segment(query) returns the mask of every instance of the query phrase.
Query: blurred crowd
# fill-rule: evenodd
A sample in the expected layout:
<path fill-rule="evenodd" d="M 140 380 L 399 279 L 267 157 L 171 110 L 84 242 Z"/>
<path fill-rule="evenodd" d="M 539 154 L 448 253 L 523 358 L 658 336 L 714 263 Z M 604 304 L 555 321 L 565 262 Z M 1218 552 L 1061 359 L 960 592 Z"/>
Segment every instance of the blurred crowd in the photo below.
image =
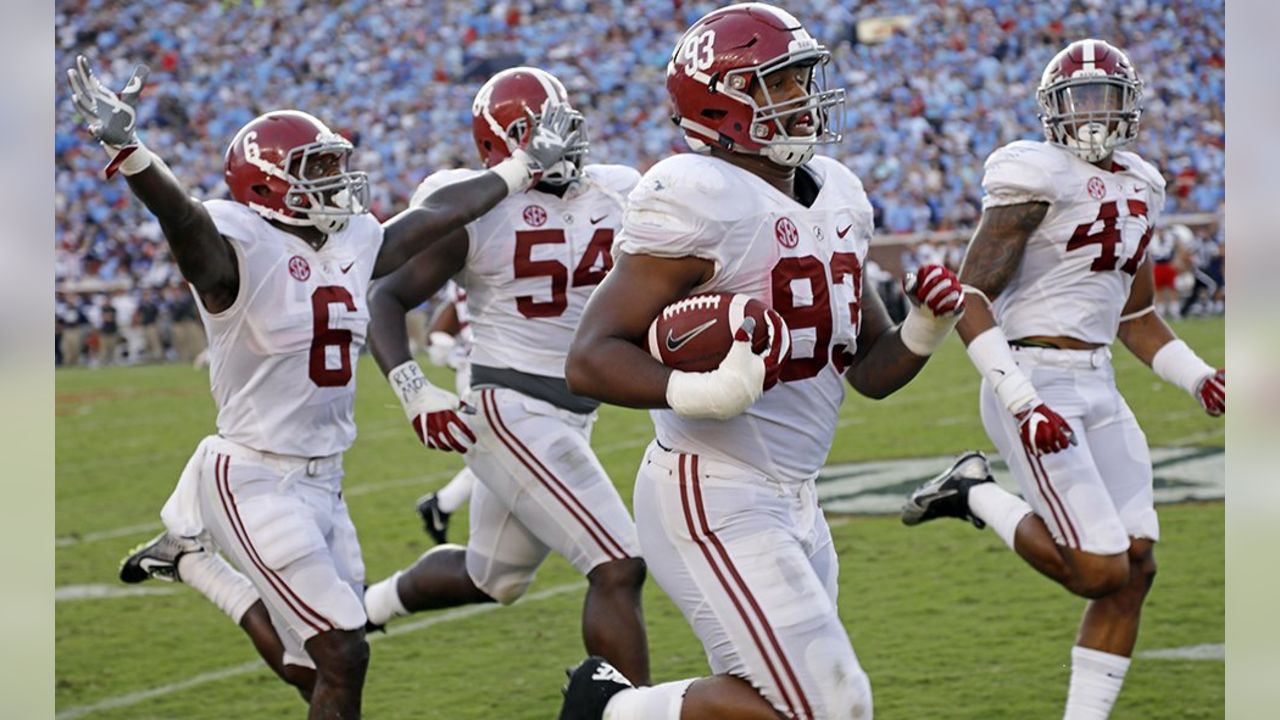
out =
<path fill-rule="evenodd" d="M 98 176 L 104 155 L 88 141 L 68 103 L 62 75 L 78 53 L 89 55 L 104 83 L 117 88 L 140 61 L 153 71 L 139 110 L 143 137 L 198 198 L 225 197 L 221 157 L 235 130 L 260 112 L 288 106 L 313 113 L 357 144 L 353 165 L 373 175 L 373 210 L 384 218 L 401 209 L 419 180 L 437 169 L 477 164 L 470 133 L 470 102 L 478 86 L 495 71 L 516 64 L 538 64 L 561 78 L 587 119 L 592 143 L 590 161 L 630 164 L 641 170 L 684 145 L 666 112 L 665 65 L 676 39 L 693 20 L 722 3 L 673 0 L 496 0 L 469 2 L 402 0 L 279 0 L 180 2 L 165 0 L 59 0 L 56 17 L 56 236 L 60 326 L 84 320 L 83 346 L 59 352 L 64 362 L 80 361 L 109 316 L 140 321 L 154 314 L 163 329 L 181 280 L 155 223 L 120 181 L 104 182 Z M 1018 138 L 1041 138 L 1033 90 L 1047 61 L 1071 39 L 1101 37 L 1127 50 L 1147 85 L 1141 135 L 1135 149 L 1163 169 L 1170 183 L 1168 213 L 1218 212 L 1224 194 L 1224 10 L 1222 0 L 1048 0 L 1031 4 L 993 0 L 800 0 L 782 3 L 834 52 L 828 82 L 847 88 L 845 141 L 830 150 L 862 177 L 875 206 L 880 233 L 891 234 L 971 228 L 980 210 L 982 160 L 996 147 Z M 183 353 L 162 332 L 160 356 Z M 157 356 L 144 342 L 137 357 Z"/>

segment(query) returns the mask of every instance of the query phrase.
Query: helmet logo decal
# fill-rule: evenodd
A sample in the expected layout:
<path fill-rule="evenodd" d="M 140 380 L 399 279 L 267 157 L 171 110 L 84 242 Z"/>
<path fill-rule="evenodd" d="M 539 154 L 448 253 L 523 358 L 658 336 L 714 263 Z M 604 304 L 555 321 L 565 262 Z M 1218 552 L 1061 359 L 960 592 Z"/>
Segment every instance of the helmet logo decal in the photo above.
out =
<path fill-rule="evenodd" d="M 704 72 L 714 64 L 715 60 L 714 45 L 716 33 L 714 29 L 707 29 L 696 37 L 687 41 L 682 45 L 678 60 L 684 63 L 683 68 L 686 74 L 692 76 L 699 72 Z"/>
<path fill-rule="evenodd" d="M 529 205 L 523 211 L 523 218 L 526 223 L 531 226 L 536 227 L 542 226 L 547 220 L 547 213 L 541 206 L 535 205 Z"/>
<path fill-rule="evenodd" d="M 256 130 L 246 133 L 242 143 L 245 161 L 257 168 L 269 176 L 285 179 L 285 174 L 281 169 L 272 163 L 262 159 L 260 146 L 257 142 L 258 135 Z"/>
<path fill-rule="evenodd" d="M 293 255 L 288 262 L 288 269 L 291 276 L 302 283 L 309 279 L 311 273 L 308 262 L 302 257 L 298 255 Z"/>
<path fill-rule="evenodd" d="M 799 243 L 799 235 L 798 230 L 792 221 L 786 217 L 780 217 L 775 224 L 775 235 L 779 243 L 786 248 L 795 248 Z"/>

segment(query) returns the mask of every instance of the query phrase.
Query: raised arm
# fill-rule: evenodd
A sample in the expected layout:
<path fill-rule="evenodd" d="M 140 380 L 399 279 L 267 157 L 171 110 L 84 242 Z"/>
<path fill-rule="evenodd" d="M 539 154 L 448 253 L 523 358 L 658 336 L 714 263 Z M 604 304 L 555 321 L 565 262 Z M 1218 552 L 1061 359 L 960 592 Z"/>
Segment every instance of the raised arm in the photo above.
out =
<path fill-rule="evenodd" d="M 378 278 L 393 272 L 433 242 L 461 228 L 485 214 L 510 194 L 523 191 L 538 181 L 544 169 L 560 161 L 567 150 L 579 142 L 580 130 L 570 130 L 575 118 L 564 104 L 552 106 L 538 118 L 530 118 L 532 131 L 524 147 L 516 149 L 511 156 L 481 175 L 442 187 L 429 195 L 416 207 L 405 210 L 384 224 L 384 240 L 375 262 L 373 277 Z"/>
<path fill-rule="evenodd" d="M 1198 400 L 1207 414 L 1217 416 L 1225 413 L 1225 369 L 1215 369 L 1203 361 L 1154 311 L 1154 284 L 1152 262 L 1149 255 L 1139 267 L 1122 314 L 1118 334 L 1119 340 L 1139 359 L 1165 380 L 1185 390 Z"/>
<path fill-rule="evenodd" d="M 233 247 L 220 233 L 202 204 L 189 195 L 161 159 L 145 147 L 137 137 L 135 105 L 150 70 L 144 65 L 138 65 L 124 89 L 118 95 L 101 84 L 83 56 L 77 56 L 76 68 L 68 69 L 68 76 L 73 103 L 84 119 L 91 135 L 100 142 L 111 158 L 103 174 L 109 179 L 118 172 L 124 175 L 132 192 L 158 220 L 182 275 L 198 292 L 205 307 L 212 312 L 219 312 L 232 305 L 238 290 L 238 268 Z"/>

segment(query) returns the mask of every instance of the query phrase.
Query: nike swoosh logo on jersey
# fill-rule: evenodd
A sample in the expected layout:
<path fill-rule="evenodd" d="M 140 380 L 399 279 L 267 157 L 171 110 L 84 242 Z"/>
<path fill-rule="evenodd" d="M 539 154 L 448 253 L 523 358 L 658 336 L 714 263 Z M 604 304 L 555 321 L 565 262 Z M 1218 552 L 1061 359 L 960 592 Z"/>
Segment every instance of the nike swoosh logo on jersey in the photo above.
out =
<path fill-rule="evenodd" d="M 345 266 L 340 268 L 341 272 L 345 274 L 349 271 L 354 264 L 354 260 Z"/>
<path fill-rule="evenodd" d="M 853 225 L 850 225 L 843 228 L 837 230 L 837 236 L 842 240 L 848 232 L 849 232 Z"/>
<path fill-rule="evenodd" d="M 695 337 L 714 325 L 719 319 L 713 318 L 689 330 L 677 337 L 672 335 L 672 331 L 669 329 L 666 341 L 666 347 L 669 352 L 676 352 Z"/>
<path fill-rule="evenodd" d="M 594 225 L 598 223 L 603 220 L 609 216 L 608 214 L 605 215 L 598 218 L 590 218 L 590 223 Z"/>

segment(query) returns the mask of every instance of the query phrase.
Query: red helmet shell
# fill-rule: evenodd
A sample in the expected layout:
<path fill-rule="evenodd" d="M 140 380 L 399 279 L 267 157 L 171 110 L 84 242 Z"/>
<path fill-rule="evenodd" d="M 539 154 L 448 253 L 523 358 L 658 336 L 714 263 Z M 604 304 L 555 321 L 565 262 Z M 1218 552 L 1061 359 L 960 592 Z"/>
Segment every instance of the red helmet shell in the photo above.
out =
<path fill-rule="evenodd" d="M 346 224 L 343 218 L 365 210 L 369 191 L 365 173 L 347 171 L 345 164 L 353 148 L 350 142 L 335 133 L 315 117 L 297 110 L 281 110 L 266 113 L 249 122 L 238 131 L 225 153 L 224 176 L 233 199 L 248 206 L 266 218 L 298 226 L 314 226 L 326 232 L 334 232 Z M 320 178 L 306 178 L 306 164 L 319 156 L 334 153 L 343 156 L 343 169 L 338 174 Z M 332 206 L 325 201 L 336 193 L 341 193 L 340 206 Z"/>
<path fill-rule="evenodd" d="M 501 71 L 488 80 L 480 89 L 473 102 L 472 134 L 482 161 L 486 167 L 491 167 L 510 156 L 514 148 L 520 144 L 527 129 L 521 122 L 527 120 L 529 115 L 540 115 L 546 102 L 569 103 L 563 84 L 548 72 L 532 67 L 516 67 Z M 519 138 L 511 137 L 514 128 Z"/>
<path fill-rule="evenodd" d="M 769 72 L 797 63 L 826 63 L 830 53 L 809 35 L 801 23 L 791 14 L 765 3 L 748 3 L 719 8 L 694 23 L 679 40 L 667 66 L 667 87 L 673 110 L 673 120 L 684 129 L 686 137 L 696 150 L 711 144 L 736 151 L 758 153 L 781 133 L 777 119 L 796 112 L 815 111 L 822 125 L 815 143 L 839 141 L 839 130 L 830 131 L 826 111 L 843 103 L 843 90 L 821 91 L 790 102 L 758 107 L 750 95 L 752 83 Z"/>

